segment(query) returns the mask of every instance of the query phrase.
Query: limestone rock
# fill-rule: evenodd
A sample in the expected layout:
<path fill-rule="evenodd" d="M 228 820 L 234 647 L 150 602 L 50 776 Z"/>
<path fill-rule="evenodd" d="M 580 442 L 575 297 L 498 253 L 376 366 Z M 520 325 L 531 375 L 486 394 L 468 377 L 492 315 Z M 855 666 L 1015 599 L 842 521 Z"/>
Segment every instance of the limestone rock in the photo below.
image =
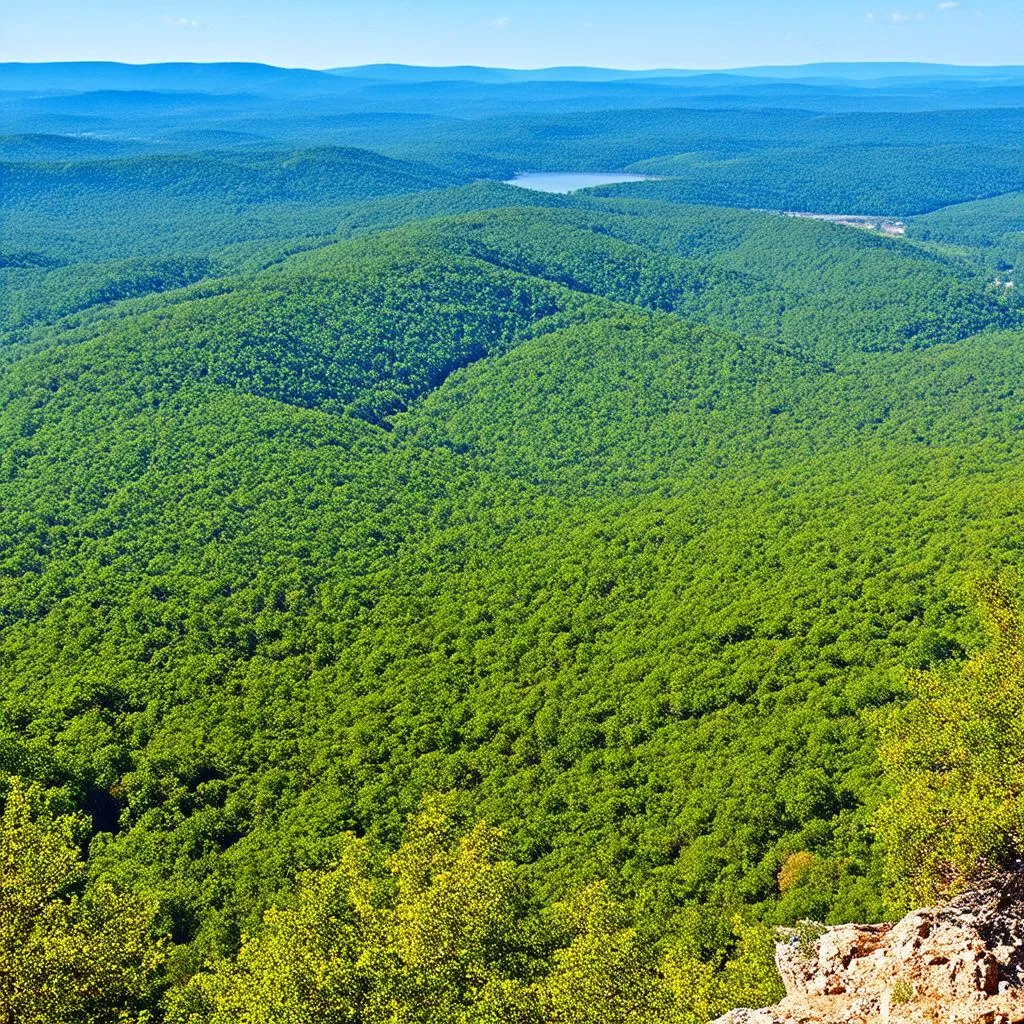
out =
<path fill-rule="evenodd" d="M 1024 873 L 998 875 L 946 906 L 917 910 L 893 925 L 843 925 L 824 929 L 816 939 L 791 935 L 776 946 L 776 961 L 787 995 L 777 1006 L 760 1010 L 735 1010 L 719 1019 L 716 1024 L 1024 1024 Z"/>

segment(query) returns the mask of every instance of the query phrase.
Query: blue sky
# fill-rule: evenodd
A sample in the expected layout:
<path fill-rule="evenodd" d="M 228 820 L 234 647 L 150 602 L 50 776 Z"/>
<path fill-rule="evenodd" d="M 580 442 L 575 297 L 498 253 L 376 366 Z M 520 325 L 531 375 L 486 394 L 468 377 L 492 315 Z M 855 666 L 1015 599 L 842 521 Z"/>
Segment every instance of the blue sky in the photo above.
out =
<path fill-rule="evenodd" d="M 520 67 L 578 64 L 634 68 L 667 67 L 702 68 L 831 60 L 922 60 L 969 64 L 1024 63 L 1024 0 L 802 0 L 772 4 L 757 0 L 622 0 L 618 3 L 577 0 L 154 0 L 1 0 L 6 9 L 0 16 L 0 60 L 114 59 L 135 62 L 166 60 L 254 60 L 289 66 L 324 67 L 386 61 L 425 64 L 466 63 Z"/>

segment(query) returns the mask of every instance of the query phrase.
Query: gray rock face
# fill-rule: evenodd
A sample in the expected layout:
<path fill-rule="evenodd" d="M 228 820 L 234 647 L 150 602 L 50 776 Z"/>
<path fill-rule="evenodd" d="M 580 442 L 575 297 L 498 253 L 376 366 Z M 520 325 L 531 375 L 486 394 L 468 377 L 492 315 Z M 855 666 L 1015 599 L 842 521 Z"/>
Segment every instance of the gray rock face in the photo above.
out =
<path fill-rule="evenodd" d="M 939 1024 L 1024 1024 L 1024 875 L 1001 875 L 944 906 L 917 910 L 895 924 L 838 926 L 825 929 L 813 943 L 792 938 L 777 945 L 776 961 L 787 995 L 774 1007 L 758 1010 L 733 1010 L 714 1024 Z"/>

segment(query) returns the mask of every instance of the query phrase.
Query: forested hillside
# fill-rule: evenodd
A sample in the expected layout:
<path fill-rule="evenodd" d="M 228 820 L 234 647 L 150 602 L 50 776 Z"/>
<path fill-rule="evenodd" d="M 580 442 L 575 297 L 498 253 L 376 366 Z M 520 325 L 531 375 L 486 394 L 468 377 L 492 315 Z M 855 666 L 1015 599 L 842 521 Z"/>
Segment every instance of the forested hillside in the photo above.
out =
<path fill-rule="evenodd" d="M 994 863 L 1019 851 L 1017 725 L 990 728 L 993 687 L 1018 708 L 1024 309 L 1014 278 L 1021 227 L 1020 108 L 901 113 L 902 140 L 878 143 L 879 113 L 852 114 L 822 85 L 819 109 L 761 107 L 711 111 L 678 105 L 680 85 L 629 83 L 653 109 L 626 110 L 620 81 L 584 83 L 608 104 L 599 115 L 538 110 L 511 91 L 513 117 L 481 112 L 497 82 L 450 81 L 446 109 L 412 117 L 391 86 L 354 74 L 305 78 L 237 65 L 178 80 L 172 67 L 155 68 L 145 88 L 223 112 L 197 123 L 143 119 L 135 153 L 53 130 L 53 121 L 101 109 L 135 101 L 113 66 L 76 94 L 58 74 L 38 125 L 22 78 L 3 97 L 36 130 L 0 141 L 5 205 L 0 234 L 0 846 L 0 1011 L 16 1021 L 351 1021 L 698 1024 L 733 1006 L 776 999 L 770 928 L 803 920 L 870 921 L 960 883 L 978 856 Z M 554 196 L 500 183 L 517 169 L 617 170 L 633 164 L 663 179 Z M 890 213 L 908 220 L 905 238 L 779 214 L 803 206 L 819 211 Z M 319 90 L 354 109 L 336 115 L 360 145 L 320 137 Z M 246 102 L 262 137 L 212 144 L 208 131 L 235 131 Z M 295 112 L 285 129 L 252 111 L 265 101 Z M 964 793 L 995 793 L 985 816 L 964 813 Z M 435 97 L 446 84 L 426 77 L 397 92 Z M 962 724 L 941 689 L 961 694 Z"/>

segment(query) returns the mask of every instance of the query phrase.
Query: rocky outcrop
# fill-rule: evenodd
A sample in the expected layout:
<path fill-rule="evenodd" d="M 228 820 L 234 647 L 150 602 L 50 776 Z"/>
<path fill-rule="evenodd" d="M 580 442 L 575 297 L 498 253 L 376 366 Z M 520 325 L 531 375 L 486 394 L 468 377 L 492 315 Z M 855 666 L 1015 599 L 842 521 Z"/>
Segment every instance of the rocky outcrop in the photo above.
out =
<path fill-rule="evenodd" d="M 997 876 L 946 906 L 915 911 L 895 924 L 838 926 L 820 930 L 820 934 L 794 932 L 776 947 L 776 961 L 787 995 L 774 1007 L 756 1010 L 733 1010 L 715 1024 L 973 1024 L 1024 1024 L 1024 873 Z"/>

